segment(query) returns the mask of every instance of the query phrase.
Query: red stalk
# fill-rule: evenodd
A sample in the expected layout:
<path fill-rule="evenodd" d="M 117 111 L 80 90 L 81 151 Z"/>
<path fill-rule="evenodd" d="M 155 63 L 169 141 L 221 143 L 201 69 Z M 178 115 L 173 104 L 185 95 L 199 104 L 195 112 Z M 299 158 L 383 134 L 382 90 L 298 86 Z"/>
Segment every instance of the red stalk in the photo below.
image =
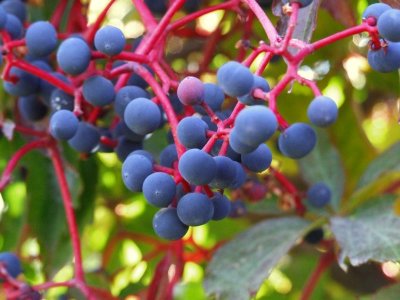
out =
<path fill-rule="evenodd" d="M 321 276 L 328 267 L 334 262 L 336 258 L 335 254 L 332 250 L 328 252 L 323 254 L 322 254 L 315 269 L 309 278 L 303 290 L 300 300 L 309 300 Z"/>

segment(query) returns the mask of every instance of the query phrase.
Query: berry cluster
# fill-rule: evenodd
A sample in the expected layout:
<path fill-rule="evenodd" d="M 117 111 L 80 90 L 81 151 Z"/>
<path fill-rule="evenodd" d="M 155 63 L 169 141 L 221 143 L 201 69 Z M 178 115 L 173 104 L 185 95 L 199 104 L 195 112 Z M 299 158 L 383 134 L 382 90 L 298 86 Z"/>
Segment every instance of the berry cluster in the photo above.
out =
<path fill-rule="evenodd" d="M 297 70 L 303 59 L 314 51 L 344 37 L 367 31 L 371 38 L 368 60 L 372 68 L 384 73 L 400 68 L 400 12 L 384 4 L 373 4 L 365 10 L 363 24 L 338 36 L 332 36 L 311 44 L 291 43 L 298 11 L 313 1 L 283 1 L 289 6 L 290 22 L 285 37 L 279 37 L 269 20 L 262 23 L 272 44 L 260 43 L 242 63 L 232 60 L 225 63 L 216 70 L 216 83 L 205 83 L 194 76 L 177 76 L 165 61 L 162 49 L 150 50 L 167 37 L 162 31 L 174 29 L 171 16 L 181 8 L 187 13 L 188 22 L 197 16 L 190 13 L 201 8 L 201 1 L 177 1 L 168 6 L 169 1 L 146 1 L 138 3 L 138 9 L 151 24 L 155 19 L 148 16 L 148 9 L 156 14 L 165 14 L 161 22 L 150 25 L 153 29 L 130 44 L 120 29 L 112 26 L 100 26 L 113 1 L 106 8 L 94 25 L 87 27 L 76 21 L 75 28 L 66 34 L 59 34 L 57 22 L 37 21 L 26 26 L 27 15 L 24 3 L 18 0 L 6 0 L 0 4 L 0 28 L 3 41 L 2 47 L 5 64 L 3 74 L 5 92 L 17 98 L 18 115 L 25 127 L 18 125 L 15 129 L 39 139 L 26 145 L 17 159 L 30 150 L 40 148 L 48 149 L 58 175 L 64 198 L 69 227 L 76 228 L 59 151 L 63 141 L 84 156 L 97 152 L 114 152 L 122 162 L 122 181 L 131 192 L 143 192 L 148 203 L 161 209 L 153 217 L 153 227 L 157 235 L 168 240 L 178 240 L 184 237 L 191 226 L 200 226 L 212 220 L 221 220 L 228 216 L 241 216 L 245 210 L 242 201 L 230 201 L 229 196 L 235 194 L 235 190 L 246 189 L 246 184 L 268 169 L 296 198 L 295 208 L 299 214 L 305 213 L 301 195 L 287 179 L 271 166 L 273 152 L 266 143 L 276 145 L 281 154 L 292 159 L 304 158 L 313 150 L 317 142 L 315 127 L 325 128 L 333 124 L 338 116 L 338 109 L 334 100 L 322 95 L 315 83 L 300 76 Z M 314 98 L 309 103 L 307 113 L 310 124 L 301 122 L 290 124 L 280 115 L 276 104 L 277 98 L 294 80 L 313 90 Z M 262 74 L 269 61 L 276 55 L 284 57 L 290 68 L 277 86 L 271 87 Z M 321 182 L 310 187 L 306 196 L 310 205 L 319 208 L 326 206 L 331 198 L 331 189 Z M 157 131 L 164 133 L 169 145 L 159 151 L 159 157 L 145 148 L 143 142 Z M 12 254 L 2 253 L 0 259 L 6 273 L 15 278 L 21 271 L 18 260 Z M 77 264 L 81 268 L 79 241 L 75 230 L 71 230 Z M 253 75 L 249 68 L 259 53 L 265 53 L 264 61 Z M 259 16 L 262 12 L 256 1 L 244 1 L 248 10 Z M 0 189 L 4 188 L 15 165 L 14 160 L 0 181 Z M 240 1 L 231 0 L 214 8 L 239 8 Z M 36 130 L 38 123 L 47 126 L 45 131 Z M 290 52 L 288 47 L 298 47 L 297 55 Z M 318 231 L 317 238 L 308 238 L 313 241 L 323 239 Z M 265 190 L 261 189 L 261 198 L 265 197 Z"/>
<path fill-rule="evenodd" d="M 153 226 L 157 234 L 166 239 L 179 239 L 185 235 L 189 226 L 203 225 L 212 219 L 217 220 L 225 218 L 230 213 L 230 202 L 224 194 L 224 188 L 236 189 L 241 187 L 246 179 L 246 172 L 262 172 L 269 168 L 272 160 L 271 149 L 264 143 L 275 134 L 279 125 L 276 116 L 263 100 L 254 96 L 256 90 L 267 93 L 271 90 L 268 82 L 261 76 L 252 74 L 246 66 L 234 61 L 227 62 L 217 72 L 218 85 L 211 83 L 204 83 L 194 77 L 187 77 L 182 80 L 175 91 L 170 91 L 169 100 L 178 121 L 176 128 L 172 128 L 172 143 L 162 151 L 158 162 L 143 147 L 143 140 L 150 134 L 166 126 L 168 118 L 162 110 L 170 108 L 163 106 L 157 94 L 140 75 L 133 74 L 124 85 L 116 81 L 114 75 L 127 68 L 127 63 L 119 59 L 126 46 L 126 40 L 121 30 L 112 26 L 105 26 L 95 31 L 93 41 L 77 34 L 65 38 L 58 47 L 57 31 L 51 23 L 44 21 L 33 22 L 23 33 L 20 19 L 2 9 L 0 13 L 5 24 L 11 20 L 19 20 L 11 25 L 4 25 L 11 41 L 24 37 L 28 54 L 22 66 L 45 72 L 60 85 L 55 85 L 21 67 L 13 66 L 4 75 L 10 80 L 4 82 L 4 88 L 11 95 L 19 97 L 18 103 L 22 116 L 29 121 L 36 122 L 45 118 L 50 112 L 49 130 L 54 139 L 68 141 L 69 146 L 81 153 L 91 153 L 95 151 L 115 151 L 123 162 L 122 177 L 127 188 L 134 192 L 143 192 L 149 203 L 162 209 L 154 218 Z M 316 145 L 316 134 L 309 124 L 297 123 L 289 126 L 280 126 L 279 149 L 284 155 L 297 159 L 306 156 Z M 336 121 L 337 109 L 334 100 L 318 95 L 311 103 L 308 110 L 309 119 L 315 126 L 326 127 Z M 94 114 L 101 114 L 101 118 L 113 118 L 115 126 L 107 129 L 96 126 L 100 118 L 92 120 Z M 113 62 L 101 70 L 94 62 L 93 58 Z M 231 102 L 229 107 L 222 109 L 226 96 L 238 100 L 237 104 Z M 53 68 L 50 58 L 55 51 L 58 71 Z M 150 71 L 139 65 L 147 75 L 152 75 Z M 137 41 L 132 49 L 139 47 L 142 41 Z M 13 34 L 19 30 L 20 34 Z"/>
<path fill-rule="evenodd" d="M 385 73 L 394 71 L 400 68 L 400 10 L 396 9 L 392 9 L 389 5 L 382 3 L 377 3 L 369 6 L 363 14 L 363 19 L 370 19 L 372 23 L 377 25 L 378 32 L 382 39 L 376 43 L 372 43 L 369 51 L 368 52 L 368 62 L 373 69 L 379 72 Z"/>
<path fill-rule="evenodd" d="M 177 130 L 178 141 L 187 149 L 178 160 L 176 145 L 169 145 L 174 151 L 167 163 L 161 162 L 164 167 L 172 168 L 177 161 L 178 182 L 189 183 L 190 187 L 185 192 L 186 194 L 175 199 L 175 186 L 168 174 L 158 173 L 147 175 L 152 171 L 149 162 L 143 158 L 140 164 L 138 154 L 127 157 L 123 166 L 124 181 L 129 189 L 140 192 L 140 183 L 144 180 L 143 191 L 146 198 L 150 203 L 159 207 L 173 206 L 162 210 L 155 216 L 153 225 L 157 233 L 164 238 L 180 238 L 187 232 L 187 226 L 203 225 L 212 219 L 217 220 L 222 219 L 229 214 L 230 203 L 223 194 L 224 189 L 238 189 L 246 182 L 246 173 L 257 173 L 265 171 L 271 166 L 272 152 L 265 143 L 276 133 L 279 124 L 275 115 L 266 105 L 264 101 L 253 96 L 256 88 L 267 94 L 270 90 L 268 82 L 262 77 L 252 74 L 248 68 L 234 61 L 230 61 L 222 66 L 217 73 L 218 85 L 205 84 L 195 77 L 186 77 L 180 83 L 177 90 L 178 98 L 183 105 L 192 106 L 195 113 L 197 107 L 203 107 L 197 114 L 185 117 L 178 123 Z M 316 143 L 316 135 L 314 130 L 309 124 L 297 123 L 285 128 L 280 128 L 281 133 L 278 140 L 279 148 L 284 155 L 297 159 L 305 156 L 312 151 Z M 309 105 L 308 114 L 310 121 L 316 126 L 327 127 L 336 121 L 338 110 L 334 101 L 328 97 L 318 96 Z M 320 193 L 318 186 L 310 198 L 311 203 L 317 202 L 320 208 L 330 200 L 325 197 L 319 201 Z M 232 108 L 221 110 L 225 95 L 237 99 Z M 127 126 L 135 132 L 135 128 L 127 122 Z M 148 119 L 157 120 L 157 115 Z M 125 114 L 125 120 L 128 120 L 129 114 Z M 208 114 L 208 119 L 201 115 Z M 170 170 L 174 175 L 177 170 Z M 174 208 L 174 199 L 176 204 L 176 212 Z M 213 193 L 210 189 L 217 189 Z M 144 167 L 137 168 L 139 164 Z"/>

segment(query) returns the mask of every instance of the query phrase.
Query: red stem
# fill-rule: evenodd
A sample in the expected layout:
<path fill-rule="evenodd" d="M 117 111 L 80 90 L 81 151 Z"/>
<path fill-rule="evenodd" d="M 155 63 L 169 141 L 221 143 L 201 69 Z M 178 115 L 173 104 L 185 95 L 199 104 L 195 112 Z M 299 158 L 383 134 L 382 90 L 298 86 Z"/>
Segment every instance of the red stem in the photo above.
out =
<path fill-rule="evenodd" d="M 11 178 L 11 175 L 18 163 L 22 158 L 25 155 L 31 151 L 36 149 L 45 148 L 49 146 L 49 141 L 44 139 L 40 140 L 33 141 L 25 145 L 15 152 L 7 164 L 0 179 L 0 191 L 2 191 L 9 182 Z"/>
<path fill-rule="evenodd" d="M 13 130 L 19 132 L 23 134 L 32 136 L 37 137 L 43 138 L 48 136 L 48 134 L 47 133 L 43 131 L 39 131 L 32 129 L 28 127 L 25 127 L 21 125 L 15 124 Z M 0 121 L 0 128 L 3 128 L 4 125 L 4 121 L 2 124 Z"/>
<path fill-rule="evenodd" d="M 153 166 L 153 170 L 157 172 L 161 172 L 174 176 L 176 172 L 175 171 L 174 169 L 162 166 L 163 165 L 154 164 Z"/>
<path fill-rule="evenodd" d="M 146 5 L 143 0 L 132 0 L 132 4 L 133 3 L 141 18 L 143 23 L 147 30 L 153 30 L 157 25 L 157 23 L 154 17 L 151 12 Z"/>
<path fill-rule="evenodd" d="M 322 254 L 315 269 L 311 275 L 310 276 L 303 290 L 300 300 L 308 300 L 312 294 L 321 276 L 326 269 L 334 262 L 336 258 L 335 254 L 332 250 L 328 252 L 323 254 Z"/>
<path fill-rule="evenodd" d="M 47 81 L 58 88 L 71 95 L 73 95 L 75 90 L 73 86 L 69 85 L 62 80 L 56 77 L 51 75 L 47 72 L 22 60 L 19 60 L 12 62 L 13 65 L 38 77 Z"/>
<path fill-rule="evenodd" d="M 169 257 L 169 253 L 167 253 L 163 258 L 157 265 L 156 269 L 154 273 L 152 281 L 148 287 L 148 291 L 147 300 L 153 300 L 157 299 L 158 291 L 159 293 L 160 284 L 162 280 L 163 276 L 167 276 L 169 265 L 170 267 L 169 261 L 170 261 Z"/>
<path fill-rule="evenodd" d="M 176 29 L 189 23 L 204 15 L 217 10 L 228 10 L 228 9 L 232 10 L 236 7 L 237 7 L 239 1 L 237 0 L 230 0 L 232 1 L 227 1 L 227 2 L 205 8 L 194 13 L 188 15 L 176 21 L 171 23 L 167 28 L 167 32 L 175 31 Z"/>
<path fill-rule="evenodd" d="M 108 138 L 110 137 L 105 136 L 101 136 L 100 141 L 102 144 L 112 148 L 114 148 L 118 145 L 118 141 Z"/>
<path fill-rule="evenodd" d="M 39 284 L 35 286 L 33 286 L 34 289 L 39 291 L 40 290 L 47 290 L 51 288 L 62 287 L 72 287 L 74 286 L 74 282 L 72 281 L 67 281 L 63 282 L 48 282 L 41 284 Z"/>
<path fill-rule="evenodd" d="M 160 39 L 162 39 L 170 22 L 172 18 L 178 10 L 182 7 L 186 0 L 178 0 L 174 1 L 160 21 L 155 29 L 151 33 L 148 39 L 144 40 L 137 51 L 137 53 L 142 54 L 148 53 Z"/>
<path fill-rule="evenodd" d="M 301 200 L 302 200 L 296 187 L 281 173 L 275 169 L 271 168 L 270 168 L 277 181 L 285 188 L 287 192 L 294 196 L 296 212 L 300 215 L 303 215 L 305 211 L 305 207 Z"/>
<path fill-rule="evenodd" d="M 50 21 L 54 26 L 57 30 L 59 30 L 60 24 L 64 13 L 68 3 L 68 0 L 60 0 L 54 12 L 53 13 L 51 18 Z"/>
<path fill-rule="evenodd" d="M 275 27 L 269 19 L 262 8 L 259 5 L 256 0 L 242 0 L 242 2 L 245 2 L 253 12 L 254 13 L 261 24 L 269 40 L 272 45 L 276 42 L 278 34 L 277 33 Z"/>
<path fill-rule="evenodd" d="M 293 35 L 295 28 L 297 24 L 298 14 L 300 6 L 299 8 L 299 6 L 300 4 L 296 2 L 292 3 L 291 4 L 291 13 L 287 30 L 286 35 L 285 35 L 281 49 L 285 51 L 286 50 Z"/>
<path fill-rule="evenodd" d="M 94 24 L 91 25 L 87 33 L 87 37 L 86 39 L 89 45 L 90 45 L 93 43 L 94 37 L 97 31 L 100 27 L 106 16 L 109 10 L 112 6 L 114 4 L 115 0 L 110 0 L 109 2 L 103 10 L 99 15 L 96 20 Z"/>
<path fill-rule="evenodd" d="M 257 75 L 261 75 L 267 66 L 274 55 L 272 52 L 267 52 L 264 56 L 260 64 L 255 73 Z"/>
<path fill-rule="evenodd" d="M 78 226 L 75 218 L 74 211 L 72 203 L 72 197 L 68 185 L 64 171 L 63 164 L 58 148 L 55 143 L 50 149 L 50 155 L 59 185 L 61 192 L 63 202 L 68 225 L 69 232 L 71 237 L 72 244 L 75 262 L 75 277 L 79 282 L 84 283 L 85 281 L 82 260 L 81 249 Z"/>
<path fill-rule="evenodd" d="M 70 34 L 74 32 L 80 31 L 85 28 L 86 28 L 86 20 L 83 22 L 81 22 L 83 17 L 82 14 L 82 4 L 80 0 L 74 0 L 73 4 L 68 17 L 68 21 L 66 31 Z M 85 23 L 83 24 L 84 26 L 82 28 L 81 24 L 82 25 L 81 23 Z"/>
<path fill-rule="evenodd" d="M 376 27 L 368 25 L 368 23 L 362 23 L 360 25 L 346 29 L 340 32 L 336 33 L 332 35 L 315 42 L 309 45 L 309 49 L 305 48 L 304 51 L 306 53 L 302 53 L 301 56 L 305 56 L 314 51 L 331 44 L 337 41 L 351 36 L 357 34 L 364 32 L 376 33 Z"/>

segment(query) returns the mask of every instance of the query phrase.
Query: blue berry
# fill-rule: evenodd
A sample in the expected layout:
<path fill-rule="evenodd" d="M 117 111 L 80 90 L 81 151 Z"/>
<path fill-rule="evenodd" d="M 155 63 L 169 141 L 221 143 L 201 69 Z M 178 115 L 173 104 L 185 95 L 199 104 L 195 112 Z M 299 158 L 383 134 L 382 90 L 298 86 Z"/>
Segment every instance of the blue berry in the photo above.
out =
<path fill-rule="evenodd" d="M 85 80 L 83 84 L 82 91 L 84 98 L 90 103 L 96 106 L 103 106 L 111 104 L 113 102 L 115 95 L 114 87 L 111 81 L 102 76 L 94 76 Z"/>
<path fill-rule="evenodd" d="M 18 103 L 18 108 L 21 115 L 24 119 L 33 122 L 42 120 L 46 115 L 48 111 L 48 107 L 35 95 L 30 95 L 32 96 L 21 97 L 19 98 Z"/>
<path fill-rule="evenodd" d="M 176 192 L 176 186 L 174 181 L 172 177 L 165 173 L 161 172 L 157 172 L 150 175 L 144 180 L 143 185 L 143 193 L 147 201 L 151 204 L 158 207 L 166 207 L 171 204 L 175 196 Z"/>
<path fill-rule="evenodd" d="M 177 207 L 177 211 L 179 219 L 185 224 L 189 226 L 199 226 L 205 224 L 211 220 L 213 216 L 214 212 L 214 206 L 212 202 L 206 195 L 199 193 L 188 193 L 181 198 L 178 203 Z"/>
<path fill-rule="evenodd" d="M 9 252 L 4 252 L 0 253 L 0 263 L 4 264 L 5 267 L 9 275 L 13 277 L 14 278 L 18 277 L 22 272 L 21 265 L 19 258 L 13 253 Z"/>
<path fill-rule="evenodd" d="M 3 85 L 6 92 L 14 96 L 28 96 L 33 94 L 38 91 L 40 82 L 39 78 L 21 69 L 16 67 L 11 67 L 10 75 L 14 76 L 19 80 L 15 83 L 4 81 Z"/>
<path fill-rule="evenodd" d="M 13 40 L 22 38 L 23 34 L 23 26 L 20 20 L 15 16 L 11 14 L 7 14 L 6 21 L 4 28 Z"/>
<path fill-rule="evenodd" d="M 273 112 L 269 108 L 259 105 L 248 107 L 239 113 L 235 121 L 234 125 L 234 129 L 237 135 L 239 141 L 246 145 L 254 148 L 267 140 L 273 135 L 276 130 L 278 125 L 277 120 Z"/>
<path fill-rule="evenodd" d="M 22 24 L 26 21 L 27 17 L 27 9 L 25 4 L 19 0 L 6 0 L 1 3 L 1 7 L 9 14 L 16 17 L 21 23 Z"/>
<path fill-rule="evenodd" d="M 37 59 L 32 61 L 31 60 L 31 64 L 36 67 L 47 72 L 52 73 L 53 71 L 52 67 L 50 66 L 49 62 L 48 62 L 44 60 Z"/>
<path fill-rule="evenodd" d="M 149 93 L 140 87 L 136 86 L 129 85 L 122 88 L 116 93 L 115 100 L 115 105 L 114 103 L 115 110 L 118 115 L 123 118 L 126 107 L 130 102 L 137 98 L 150 98 L 150 97 Z"/>
<path fill-rule="evenodd" d="M 264 171 L 271 165 L 272 159 L 272 154 L 268 146 L 264 144 L 261 144 L 257 149 L 252 152 L 246 154 L 242 154 L 241 158 L 243 165 L 247 167 L 250 170 L 254 172 L 260 172 Z"/>
<path fill-rule="evenodd" d="M 172 94 L 168 96 L 169 99 L 175 113 L 178 114 L 182 114 L 184 111 L 184 106 L 180 101 L 177 95 L 176 94 Z"/>
<path fill-rule="evenodd" d="M 153 165 L 155 162 L 153 155 L 149 152 L 145 150 L 139 149 L 137 150 L 136 150 L 129 154 L 130 155 L 132 155 L 137 154 L 142 155 L 146 157 L 150 160 Z"/>
<path fill-rule="evenodd" d="M 205 90 L 204 85 L 198 78 L 190 76 L 184 78 L 179 84 L 177 91 L 177 94 L 180 101 L 185 105 L 193 105 L 202 103 L 204 100 Z"/>
<path fill-rule="evenodd" d="M 257 144 L 256 146 L 250 146 L 246 144 L 240 140 L 235 128 L 230 132 L 229 139 L 229 143 L 232 149 L 236 152 L 240 154 L 241 154 L 249 153 L 253 151 L 257 148 Z"/>
<path fill-rule="evenodd" d="M 336 121 L 338 113 L 338 109 L 336 103 L 330 98 L 323 96 L 318 96 L 312 101 L 308 107 L 307 113 L 308 117 L 313 124 L 320 127 L 326 127 L 332 125 Z"/>
<path fill-rule="evenodd" d="M 113 56 L 121 53 L 124 48 L 126 41 L 123 33 L 120 29 L 113 26 L 105 26 L 97 31 L 95 35 L 94 42 L 96 49 L 105 54 L 111 56 Z"/>
<path fill-rule="evenodd" d="M 127 83 L 129 85 L 137 86 L 142 88 L 145 89 L 150 85 L 139 75 L 135 73 L 131 75 Z M 147 65 L 143 65 L 143 67 L 147 69 L 152 75 L 154 75 L 154 71 Z"/>
<path fill-rule="evenodd" d="M 153 168 L 152 163 L 146 156 L 138 154 L 134 154 L 128 156 L 122 165 L 122 176 L 125 186 L 130 190 L 134 192 L 141 192 L 143 183 L 146 178 L 153 172 Z"/>
<path fill-rule="evenodd" d="M 221 110 L 221 107 L 224 101 L 225 97 L 223 90 L 217 85 L 212 83 L 205 83 L 204 86 L 204 100 L 207 105 L 215 112 Z"/>
<path fill-rule="evenodd" d="M 303 123 L 294 123 L 283 132 L 280 134 L 278 141 L 280 151 L 286 156 L 296 159 L 302 158 L 308 154 L 312 151 L 316 144 L 317 138 L 314 129 L 307 124 Z"/>
<path fill-rule="evenodd" d="M 144 98 L 136 98 L 128 104 L 125 110 L 124 115 L 124 119 L 127 126 L 133 131 L 138 134 L 144 135 L 150 133 L 154 131 L 159 127 L 162 116 L 159 107 L 155 103 L 148 99 Z"/>
<path fill-rule="evenodd" d="M 39 91 L 40 95 L 44 98 L 45 102 L 50 105 L 51 103 L 51 95 L 56 88 L 53 84 L 43 79 L 40 79 L 39 86 Z M 46 71 L 50 73 L 50 75 L 68 84 L 70 83 L 68 79 L 63 75 L 61 73 L 50 71 Z M 42 65 L 41 68 L 44 68 L 44 65 Z"/>
<path fill-rule="evenodd" d="M 178 156 L 176 146 L 175 144 L 170 144 L 161 151 L 160 156 L 160 164 L 163 166 L 171 168 L 173 167 L 174 162 L 178 160 Z"/>
<path fill-rule="evenodd" d="M 157 212 L 153 218 L 153 227 L 156 234 L 162 238 L 169 240 L 178 240 L 182 238 L 187 232 L 189 227 L 181 222 L 181 221 L 178 217 L 176 208 L 163 208 Z"/>
<path fill-rule="evenodd" d="M 307 192 L 307 198 L 311 205 L 317 208 L 321 208 L 328 204 L 331 200 L 331 191 L 329 187 L 324 183 L 323 182 L 319 182 L 310 187 L 308 191 Z"/>
<path fill-rule="evenodd" d="M 196 185 L 205 185 L 211 182 L 214 178 L 216 174 L 217 168 L 216 163 L 212 157 L 207 153 L 201 150 L 197 149 L 190 149 L 183 154 L 180 159 L 178 165 L 179 172 L 181 173 L 182 177 L 190 183 Z"/>
<path fill-rule="evenodd" d="M 116 147 L 115 148 L 115 152 L 117 156 L 120 161 L 124 161 L 131 153 L 135 151 L 140 150 L 143 148 L 143 143 L 140 141 L 138 142 L 130 140 L 124 137 L 122 137 L 118 139 L 118 143 Z"/>
<path fill-rule="evenodd" d="M 213 122 L 209 116 L 202 116 L 201 118 L 208 126 L 209 130 L 216 131 L 218 130 L 217 125 Z"/>
<path fill-rule="evenodd" d="M 79 121 L 75 114 L 70 111 L 66 110 L 59 110 L 53 114 L 50 120 L 49 125 L 51 135 L 55 138 L 61 140 L 68 140 L 74 136 L 78 129 Z"/>
<path fill-rule="evenodd" d="M 25 38 L 28 49 L 34 56 L 40 57 L 50 55 L 55 49 L 57 45 L 57 34 L 56 30 L 52 24 L 48 22 L 44 21 L 39 21 L 31 24 L 27 29 Z"/>
<path fill-rule="evenodd" d="M 78 128 L 75 134 L 72 138 L 68 140 L 68 144 L 74 149 L 79 152 L 86 153 L 90 153 L 95 150 L 96 147 L 98 147 L 100 140 L 100 134 L 96 127 L 88 123 L 84 122 L 79 122 Z"/>
<path fill-rule="evenodd" d="M 236 178 L 237 172 L 236 166 L 234 161 L 229 158 L 225 156 L 215 156 L 214 160 L 216 164 L 216 173 L 214 178 L 209 185 L 213 187 L 213 188 L 222 189 L 226 188 L 232 185 L 234 182 Z"/>
<path fill-rule="evenodd" d="M 219 193 L 215 193 L 211 200 L 214 207 L 214 213 L 212 219 L 215 220 L 221 220 L 228 216 L 230 212 L 231 208 L 231 203 L 227 197 Z"/>
<path fill-rule="evenodd" d="M 0 29 L 3 29 L 5 26 L 7 19 L 7 14 L 3 7 L 1 5 L 0 7 Z"/>
<path fill-rule="evenodd" d="M 391 9 L 392 8 L 388 5 L 383 3 L 375 3 L 370 5 L 369 5 L 364 12 L 362 16 L 363 19 L 368 19 L 366 18 L 372 17 L 378 20 L 379 17 L 386 11 Z"/>
<path fill-rule="evenodd" d="M 229 144 L 228 145 L 227 151 L 225 155 L 234 161 L 240 161 L 241 158 L 239 153 L 235 152 Z M 223 141 L 221 140 L 217 140 L 214 145 L 210 153 L 214 156 L 218 156 L 220 151 L 223 144 Z"/>
<path fill-rule="evenodd" d="M 254 76 L 253 74 L 254 80 L 252 88 L 250 92 L 244 96 L 238 97 L 238 101 L 244 104 L 249 105 L 253 105 L 257 104 L 257 100 L 259 102 L 261 101 L 254 98 L 252 94 L 255 89 L 260 89 L 264 92 L 268 92 L 270 91 L 270 87 L 267 81 L 262 77 L 254 74 Z"/>
<path fill-rule="evenodd" d="M 125 123 L 125 122 L 122 121 L 118 123 L 118 124 L 115 128 L 114 135 L 117 137 L 122 137 L 122 136 L 127 139 L 134 142 L 142 142 L 145 137 L 144 135 L 140 135 L 134 132 L 130 129 L 129 129 Z"/>
<path fill-rule="evenodd" d="M 195 117 L 186 117 L 179 122 L 177 128 L 177 132 L 179 140 L 186 148 L 201 148 L 206 144 L 207 140 L 207 135 L 208 126 L 202 119 Z"/>
<path fill-rule="evenodd" d="M 230 61 L 222 66 L 217 72 L 217 79 L 218 83 L 226 94 L 232 97 L 239 97 L 248 94 L 251 90 L 254 82 L 253 75 L 248 68 L 235 61 Z"/>
<path fill-rule="evenodd" d="M 368 61 L 372 69 L 373 69 L 379 72 L 386 73 L 395 71 L 400 68 L 400 42 L 396 43 L 391 42 L 387 42 L 387 45 L 383 47 L 378 50 L 370 49 L 368 52 Z"/>
<path fill-rule="evenodd" d="M 236 174 L 235 178 L 230 187 L 233 189 L 237 189 L 239 188 L 246 182 L 247 176 L 241 164 L 237 162 L 234 162 L 236 167 Z"/>
<path fill-rule="evenodd" d="M 390 9 L 381 14 L 378 20 L 377 27 L 380 34 L 380 35 L 388 41 L 395 42 L 400 42 L 400 10 L 396 9 Z"/>
<path fill-rule="evenodd" d="M 73 96 L 66 93 L 62 90 L 58 89 L 54 89 L 51 94 L 50 97 L 50 104 L 52 112 L 64 109 L 65 110 L 73 111 L 74 107 L 74 98 Z"/>
<path fill-rule="evenodd" d="M 79 38 L 71 37 L 62 42 L 57 52 L 57 61 L 61 69 L 65 72 L 72 75 L 78 75 L 82 73 L 86 70 L 89 65 L 91 57 L 91 52 L 89 47 L 85 41 Z"/>

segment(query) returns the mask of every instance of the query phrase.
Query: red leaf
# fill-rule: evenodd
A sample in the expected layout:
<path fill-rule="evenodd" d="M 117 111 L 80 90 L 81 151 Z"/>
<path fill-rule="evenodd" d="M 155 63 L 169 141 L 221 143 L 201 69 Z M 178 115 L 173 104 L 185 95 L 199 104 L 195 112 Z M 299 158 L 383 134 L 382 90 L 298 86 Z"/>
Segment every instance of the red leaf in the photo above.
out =
<path fill-rule="evenodd" d="M 329 12 L 332 16 L 335 19 L 342 24 L 347 27 L 351 27 L 355 25 L 356 25 L 356 19 L 353 8 L 352 9 L 351 1 L 345 0 L 323 0 L 321 6 Z M 393 0 L 396 1 L 398 0 Z"/>

